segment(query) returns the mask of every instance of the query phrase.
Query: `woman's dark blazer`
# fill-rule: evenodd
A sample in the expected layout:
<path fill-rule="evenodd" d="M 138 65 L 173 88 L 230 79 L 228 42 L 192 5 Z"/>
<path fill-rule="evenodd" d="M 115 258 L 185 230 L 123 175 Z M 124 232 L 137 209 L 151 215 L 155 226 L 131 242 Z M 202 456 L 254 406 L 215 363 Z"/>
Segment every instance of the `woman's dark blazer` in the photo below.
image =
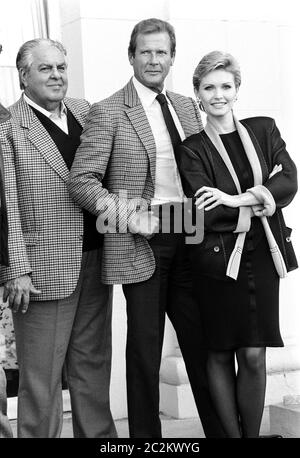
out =
<path fill-rule="evenodd" d="M 277 209 L 273 216 L 269 218 L 270 226 L 283 255 L 288 271 L 295 269 L 298 266 L 291 242 L 291 230 L 285 225 L 281 209 L 291 202 L 297 191 L 297 168 L 286 150 L 286 146 L 273 119 L 266 117 L 254 117 L 240 121 L 246 128 L 256 150 L 261 166 L 263 178 L 263 184 L 272 193 Z M 187 197 L 193 197 L 196 191 L 203 186 L 215 187 L 231 195 L 237 194 L 237 190 L 230 174 L 220 155 L 205 132 L 203 131 L 198 134 L 191 136 L 176 148 L 175 154 L 181 177 L 184 191 Z M 237 235 L 235 231 L 237 224 L 240 210 L 221 205 L 204 213 L 204 241 L 196 248 L 194 244 L 191 251 L 197 258 L 197 264 L 203 274 L 224 279 L 229 258 L 234 246 Z M 282 164 L 282 171 L 269 178 L 271 172 L 276 164 Z"/>
<path fill-rule="evenodd" d="M 0 144 L 0 264 L 8 266 L 8 231 L 7 212 L 5 196 L 4 176 L 3 165 L 3 161 L 1 149 L 1 141 Z M 1 124 L 10 118 L 9 112 L 0 104 L 0 131 L 1 129 Z"/>

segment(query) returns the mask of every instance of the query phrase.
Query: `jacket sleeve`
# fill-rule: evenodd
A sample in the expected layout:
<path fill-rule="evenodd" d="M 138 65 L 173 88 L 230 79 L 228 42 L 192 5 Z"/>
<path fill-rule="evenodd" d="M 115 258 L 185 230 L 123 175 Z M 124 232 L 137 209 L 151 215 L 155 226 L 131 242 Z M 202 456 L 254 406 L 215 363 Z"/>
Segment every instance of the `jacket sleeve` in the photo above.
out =
<path fill-rule="evenodd" d="M 113 117 L 107 108 L 100 103 L 91 106 L 81 137 L 81 142 L 76 154 L 70 173 L 68 184 L 68 188 L 71 196 L 79 205 L 94 214 L 99 216 L 108 221 L 115 221 L 119 228 L 126 229 L 131 216 L 136 213 L 136 208 L 143 209 L 143 207 L 148 208 L 147 202 L 142 199 L 132 200 L 128 200 L 125 195 L 121 196 L 109 192 L 105 187 L 103 183 L 105 173 L 109 163 L 114 146 L 116 123 Z"/>
<path fill-rule="evenodd" d="M 282 171 L 277 173 L 267 180 L 264 185 L 271 193 L 276 203 L 276 207 L 281 208 L 287 206 L 293 199 L 297 191 L 297 170 L 293 161 L 286 150 L 286 145 L 282 138 L 274 120 L 272 121 L 269 140 L 270 144 L 269 148 L 270 154 L 269 160 L 272 170 L 275 165 L 282 165 Z"/>
<path fill-rule="evenodd" d="M 1 143 L 4 163 L 5 188 L 7 208 L 8 224 L 8 243 L 9 267 L 0 266 L 0 283 L 1 284 L 18 277 L 32 272 L 29 260 L 27 254 L 26 246 L 23 235 L 19 211 L 17 184 L 15 168 L 14 151 L 12 133 L 12 121 L 9 121 L 1 126 L 1 135 L 0 139 Z"/>
<path fill-rule="evenodd" d="M 214 180 L 214 174 L 211 161 L 209 161 L 204 151 L 194 151 L 182 143 L 176 149 L 175 154 L 182 181 L 183 188 L 186 196 L 189 198 L 194 198 L 195 192 L 203 186 L 218 187 Z M 237 208 L 231 208 L 221 205 L 209 211 L 204 211 L 204 220 L 205 230 L 209 232 L 234 232 L 238 225 L 240 218 L 240 213 L 244 211 Z"/>

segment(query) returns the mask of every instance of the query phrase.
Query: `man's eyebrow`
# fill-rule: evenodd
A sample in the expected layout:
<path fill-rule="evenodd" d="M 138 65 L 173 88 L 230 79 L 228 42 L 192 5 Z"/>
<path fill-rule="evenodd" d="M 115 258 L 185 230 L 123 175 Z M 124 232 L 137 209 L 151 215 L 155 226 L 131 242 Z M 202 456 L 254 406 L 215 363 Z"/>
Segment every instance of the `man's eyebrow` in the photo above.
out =
<path fill-rule="evenodd" d="M 45 66 L 48 67 L 52 67 L 56 64 L 53 65 L 52 63 L 41 62 L 38 66 L 39 67 Z M 65 65 L 66 67 L 67 63 L 65 62 L 60 62 L 62 63 L 58 63 L 57 66 L 57 67 Z"/>

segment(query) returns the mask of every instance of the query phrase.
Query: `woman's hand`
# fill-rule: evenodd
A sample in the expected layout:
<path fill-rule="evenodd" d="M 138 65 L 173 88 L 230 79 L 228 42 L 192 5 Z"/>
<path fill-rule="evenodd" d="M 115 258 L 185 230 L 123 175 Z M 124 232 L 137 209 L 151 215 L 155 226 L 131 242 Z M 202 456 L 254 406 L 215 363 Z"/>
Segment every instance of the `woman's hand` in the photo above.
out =
<path fill-rule="evenodd" d="M 267 210 L 264 206 L 264 205 L 261 204 L 250 207 L 252 208 L 253 216 L 260 217 L 265 216 L 269 216 L 268 208 Z"/>
<path fill-rule="evenodd" d="M 202 195 L 196 200 L 195 204 L 199 210 L 203 208 L 207 211 L 211 210 L 219 205 L 224 205 L 230 207 L 235 208 L 239 206 L 239 202 L 238 201 L 239 195 L 230 195 L 216 188 L 204 186 L 197 190 L 195 194 L 196 198 L 200 194 Z"/>

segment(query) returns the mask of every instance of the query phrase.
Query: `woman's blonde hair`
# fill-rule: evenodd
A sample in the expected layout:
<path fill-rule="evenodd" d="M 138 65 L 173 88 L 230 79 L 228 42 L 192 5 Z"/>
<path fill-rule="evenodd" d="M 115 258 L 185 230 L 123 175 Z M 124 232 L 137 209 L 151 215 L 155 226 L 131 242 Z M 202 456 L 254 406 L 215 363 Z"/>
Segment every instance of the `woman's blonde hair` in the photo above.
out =
<path fill-rule="evenodd" d="M 212 51 L 204 56 L 200 61 L 196 68 L 194 72 L 193 79 L 193 83 L 194 89 L 198 91 L 202 80 L 208 73 L 217 69 L 223 69 L 233 74 L 236 88 L 240 88 L 239 87 L 241 83 L 241 78 L 240 67 L 237 61 L 231 54 L 219 51 Z"/>

